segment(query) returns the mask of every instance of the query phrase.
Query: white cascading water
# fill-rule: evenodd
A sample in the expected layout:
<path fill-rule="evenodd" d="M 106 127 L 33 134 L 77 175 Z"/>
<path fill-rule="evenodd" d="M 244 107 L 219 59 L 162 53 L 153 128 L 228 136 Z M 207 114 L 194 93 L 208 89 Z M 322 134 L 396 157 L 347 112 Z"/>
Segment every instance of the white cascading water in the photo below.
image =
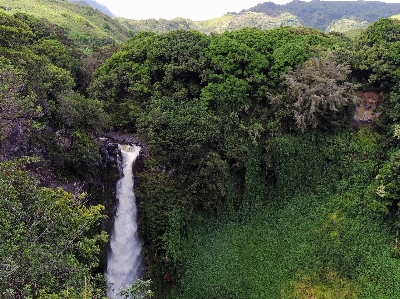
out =
<path fill-rule="evenodd" d="M 133 164 L 139 154 L 141 148 L 137 146 L 119 146 L 122 158 L 121 165 L 118 166 L 122 168 L 122 175 L 117 184 L 117 194 L 118 204 L 114 222 L 114 229 L 111 235 L 110 244 L 110 250 L 107 261 L 107 269 L 105 275 L 108 282 L 107 296 L 114 299 L 125 298 L 118 295 L 121 288 L 126 288 L 132 285 L 133 281 L 137 280 L 140 276 L 142 272 L 142 263 L 141 252 L 142 244 L 138 235 L 137 214 L 136 200 L 134 192 Z"/>

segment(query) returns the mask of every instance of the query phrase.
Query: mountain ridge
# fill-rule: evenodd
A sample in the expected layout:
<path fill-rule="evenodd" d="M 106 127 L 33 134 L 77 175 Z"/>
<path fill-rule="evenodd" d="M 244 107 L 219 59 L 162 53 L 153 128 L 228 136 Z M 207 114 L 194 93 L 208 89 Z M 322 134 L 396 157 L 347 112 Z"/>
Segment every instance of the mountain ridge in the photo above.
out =
<path fill-rule="evenodd" d="M 108 16 L 113 18 L 117 17 L 107 6 L 94 0 L 67 0 L 68 2 L 72 2 L 78 4 L 89 6 L 95 9 L 97 9 Z"/>
<path fill-rule="evenodd" d="M 367 21 L 365 22 L 372 23 L 381 18 L 385 18 L 400 13 L 400 3 L 389 3 L 377 1 L 324 1 L 314 0 L 309 2 L 297 0 L 292 0 L 294 1 L 284 4 L 276 4 L 272 2 L 264 2 L 246 10 L 242 10 L 240 13 L 249 11 L 261 13 L 272 16 L 284 12 L 288 12 L 298 17 L 303 27 L 304 26 L 319 29 L 325 31 L 332 22 L 345 18 L 351 19 L 352 18 L 360 22 Z"/>
<path fill-rule="evenodd" d="M 63 28 L 67 34 L 71 38 L 81 47 L 96 47 L 118 42 L 124 42 L 133 34 L 142 31 L 147 31 L 159 33 L 164 33 L 174 30 L 195 30 L 205 33 L 221 33 L 225 31 L 232 31 L 247 27 L 267 30 L 284 26 L 296 27 L 301 26 L 314 28 L 326 31 L 346 32 L 352 30 L 351 35 L 357 35 L 359 31 L 381 18 L 389 17 L 400 13 L 400 4 L 375 1 L 321 1 L 315 0 L 308 2 L 296 0 L 282 5 L 271 2 L 260 3 L 253 7 L 236 13 L 228 13 L 220 17 L 203 21 L 194 21 L 184 18 L 177 18 L 170 20 L 158 19 L 135 20 L 116 17 L 105 5 L 93 0 L 43 0 L 39 1 L 25 0 L 16 1 L 8 0 L 0 0 L 0 9 L 12 13 L 20 12 L 30 14 L 40 18 L 44 17 L 53 23 Z M 85 27 L 84 32 L 79 28 Z"/>
<path fill-rule="evenodd" d="M 283 26 L 290 26 L 294 27 L 301 26 L 314 28 L 327 32 L 333 31 L 340 32 L 359 30 L 365 28 L 370 24 L 382 18 L 386 18 L 400 13 L 400 3 L 388 3 L 377 1 L 324 1 L 314 0 L 309 2 L 297 0 L 284 4 L 276 4 L 272 2 L 264 2 L 248 9 L 244 9 L 238 13 L 234 12 L 230 12 L 218 18 L 201 21 L 193 21 L 187 18 L 176 18 L 171 20 L 161 19 L 156 19 L 136 20 L 124 18 L 118 18 L 122 23 L 135 33 L 141 31 L 150 31 L 161 33 L 179 29 L 197 30 L 205 33 L 229 31 L 235 30 L 246 27 L 265 29 L 271 29 Z"/>

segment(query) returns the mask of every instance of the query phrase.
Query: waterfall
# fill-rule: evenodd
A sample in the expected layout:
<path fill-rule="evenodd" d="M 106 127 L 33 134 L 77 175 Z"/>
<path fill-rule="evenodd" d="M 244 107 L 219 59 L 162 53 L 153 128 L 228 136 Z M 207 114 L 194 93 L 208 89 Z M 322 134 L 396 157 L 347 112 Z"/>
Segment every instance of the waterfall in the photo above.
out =
<path fill-rule="evenodd" d="M 140 277 L 142 268 L 141 250 L 142 244 L 138 236 L 137 213 L 136 200 L 133 188 L 134 187 L 133 168 L 134 162 L 138 156 L 141 148 L 137 146 L 123 146 L 119 145 L 119 149 L 123 160 L 119 161 L 118 165 L 122 173 L 121 177 L 117 184 L 117 194 L 118 204 L 114 222 L 114 227 L 110 241 L 110 249 L 107 261 L 107 269 L 105 275 L 108 282 L 107 297 L 118 299 L 123 297 L 116 295 L 120 292 L 120 288 L 125 288 L 131 286 L 133 282 Z"/>

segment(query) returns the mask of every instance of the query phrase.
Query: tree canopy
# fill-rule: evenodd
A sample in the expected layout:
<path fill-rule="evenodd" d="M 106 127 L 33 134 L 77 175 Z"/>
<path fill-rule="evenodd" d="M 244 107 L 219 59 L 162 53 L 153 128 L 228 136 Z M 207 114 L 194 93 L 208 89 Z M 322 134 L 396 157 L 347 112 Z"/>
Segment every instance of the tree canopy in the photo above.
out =
<path fill-rule="evenodd" d="M 10 14 L 3 11 L 0 16 L 0 104 L 0 239 L 0 298 L 20 297 L 45 299 L 102 298 L 105 292 L 103 259 L 115 205 L 113 195 L 118 172 L 100 137 L 106 130 L 108 137 L 122 135 L 124 140 L 140 139 L 143 153 L 135 166 L 135 190 L 139 207 L 139 225 L 144 244 L 147 282 L 140 281 L 120 292 L 124 296 L 167 298 L 368 298 L 398 298 L 400 249 L 397 239 L 399 224 L 399 152 L 400 90 L 398 82 L 398 20 L 380 19 L 353 40 L 339 33 L 326 33 L 310 28 L 279 27 L 272 30 L 249 28 L 209 34 L 188 30 L 192 24 L 183 20 L 175 20 L 177 30 L 165 33 L 137 32 L 124 44 L 111 43 L 119 36 L 86 38 L 93 23 L 77 17 L 79 39 L 64 26 L 24 13 Z M 372 117 L 361 125 L 351 120 L 356 109 L 365 109 Z M 146 22 L 150 30 L 170 30 L 168 23 Z M 247 12 L 245 21 L 257 21 L 260 15 Z M 97 17 L 97 12 L 85 7 L 84 13 Z M 65 1 L 52 1 L 54 5 L 69 6 Z M 111 25 L 106 22 L 103 29 L 111 33 Z M 296 21 L 289 15 L 288 22 Z"/>

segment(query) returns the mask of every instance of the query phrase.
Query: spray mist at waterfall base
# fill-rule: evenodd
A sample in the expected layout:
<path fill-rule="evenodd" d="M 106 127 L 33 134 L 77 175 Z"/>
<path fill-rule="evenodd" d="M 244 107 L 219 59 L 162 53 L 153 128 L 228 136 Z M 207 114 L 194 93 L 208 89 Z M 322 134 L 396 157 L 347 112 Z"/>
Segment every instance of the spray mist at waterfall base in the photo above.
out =
<path fill-rule="evenodd" d="M 142 271 L 142 259 L 141 252 L 142 244 L 138 234 L 137 215 L 136 199 L 134 192 L 134 187 L 133 168 L 134 162 L 138 156 L 141 148 L 137 146 L 120 146 L 119 147 L 121 153 L 122 159 L 118 165 L 122 171 L 122 176 L 117 185 L 117 193 L 116 195 L 118 202 L 114 223 L 114 227 L 110 241 L 110 249 L 107 261 L 107 268 L 105 275 L 108 282 L 107 293 L 107 297 L 115 299 L 125 298 L 118 295 L 121 288 L 125 289 L 131 286 L 134 281 L 141 277 Z"/>

